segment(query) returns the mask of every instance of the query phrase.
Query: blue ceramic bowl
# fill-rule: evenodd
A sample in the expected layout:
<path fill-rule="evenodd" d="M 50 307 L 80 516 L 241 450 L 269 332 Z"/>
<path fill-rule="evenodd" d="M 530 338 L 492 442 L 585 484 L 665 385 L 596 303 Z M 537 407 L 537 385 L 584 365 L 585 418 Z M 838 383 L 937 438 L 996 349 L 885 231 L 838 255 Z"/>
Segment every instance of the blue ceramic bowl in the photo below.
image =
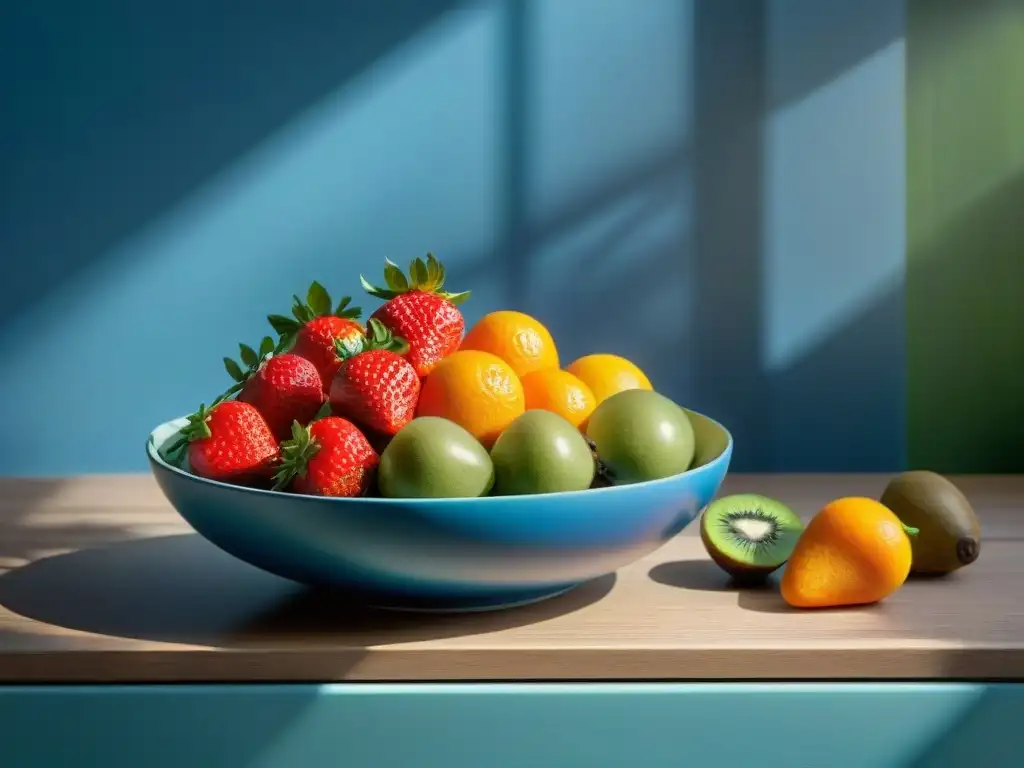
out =
<path fill-rule="evenodd" d="M 702 415 L 688 411 L 696 433 L 697 453 L 692 470 L 656 481 L 575 492 L 522 496 L 445 499 L 322 498 L 234 486 L 201 478 L 170 464 L 161 453 L 186 422 L 183 418 L 162 425 L 152 432 L 146 448 L 155 478 L 172 505 L 201 536 L 233 556 L 273 574 L 315 586 L 339 588 L 352 599 L 378 607 L 415 610 L 479 610 L 513 606 L 544 599 L 614 571 L 650 553 L 682 530 L 717 493 L 731 459 L 732 439 L 725 427 Z"/>

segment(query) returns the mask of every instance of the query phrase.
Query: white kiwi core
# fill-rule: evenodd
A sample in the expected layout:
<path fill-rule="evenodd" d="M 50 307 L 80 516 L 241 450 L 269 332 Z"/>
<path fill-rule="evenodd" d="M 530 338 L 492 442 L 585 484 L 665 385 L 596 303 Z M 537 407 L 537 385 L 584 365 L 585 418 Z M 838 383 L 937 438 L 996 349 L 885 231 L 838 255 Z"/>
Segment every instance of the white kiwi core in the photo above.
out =
<path fill-rule="evenodd" d="M 730 521 L 730 527 L 749 541 L 761 541 L 767 538 L 771 537 L 776 527 L 773 523 L 767 520 L 754 518 L 740 518 Z"/>

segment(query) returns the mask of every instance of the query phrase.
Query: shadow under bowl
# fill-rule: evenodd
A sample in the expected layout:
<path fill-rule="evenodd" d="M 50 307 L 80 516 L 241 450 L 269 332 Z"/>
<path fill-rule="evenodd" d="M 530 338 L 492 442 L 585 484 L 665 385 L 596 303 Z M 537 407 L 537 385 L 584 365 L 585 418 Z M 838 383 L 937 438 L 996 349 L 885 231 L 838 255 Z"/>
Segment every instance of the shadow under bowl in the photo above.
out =
<path fill-rule="evenodd" d="M 714 498 L 727 472 L 732 452 L 732 437 L 721 424 L 696 412 L 687 411 L 696 433 L 697 454 L 692 468 L 681 474 L 649 482 L 579 491 L 525 496 L 443 499 L 322 498 L 232 485 L 199 477 L 170 463 L 163 453 L 187 421 L 179 418 L 156 427 L 147 441 L 147 454 L 158 485 L 179 514 L 205 539 L 238 559 L 276 575 L 313 586 L 343 590 L 348 597 L 378 608 L 436 611 L 470 611 L 512 607 L 548 598 L 610 573 L 649 554 L 677 534 Z"/>

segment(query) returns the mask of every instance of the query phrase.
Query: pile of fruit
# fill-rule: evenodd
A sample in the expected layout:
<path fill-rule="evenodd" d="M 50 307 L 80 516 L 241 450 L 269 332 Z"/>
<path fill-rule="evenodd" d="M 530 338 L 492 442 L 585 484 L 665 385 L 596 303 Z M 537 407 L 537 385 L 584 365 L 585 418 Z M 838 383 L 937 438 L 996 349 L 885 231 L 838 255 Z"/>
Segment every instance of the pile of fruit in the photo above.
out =
<path fill-rule="evenodd" d="M 818 608 L 870 604 L 880 601 L 899 589 L 911 574 L 934 576 L 949 574 L 976 561 L 980 552 L 980 526 L 976 515 L 965 495 L 949 479 L 929 471 L 910 471 L 892 478 L 879 500 L 857 497 L 840 498 L 827 504 L 806 524 L 785 503 L 755 494 L 738 494 L 717 499 L 704 510 L 700 525 L 701 538 L 710 557 L 741 586 L 764 585 L 771 573 L 786 565 L 779 585 L 783 599 L 795 608 Z"/>
<path fill-rule="evenodd" d="M 387 260 L 382 288 L 360 278 L 365 292 L 383 302 L 362 325 L 360 311 L 347 296 L 335 305 L 324 286 L 314 281 L 304 300 L 295 295 L 291 315 L 268 316 L 275 335 L 265 337 L 257 348 L 240 344 L 240 361 L 224 358 L 225 368 L 235 383 L 208 407 L 199 407 L 165 455 L 197 475 L 224 482 L 320 496 L 468 497 L 559 492 L 662 478 L 688 470 L 695 456 L 694 431 L 685 410 L 654 390 L 646 375 L 630 361 L 612 354 L 588 354 L 562 369 L 554 338 L 538 320 L 517 311 L 497 311 L 486 315 L 467 332 L 459 306 L 470 294 L 446 292 L 444 266 L 431 255 L 413 260 L 407 274 Z"/>

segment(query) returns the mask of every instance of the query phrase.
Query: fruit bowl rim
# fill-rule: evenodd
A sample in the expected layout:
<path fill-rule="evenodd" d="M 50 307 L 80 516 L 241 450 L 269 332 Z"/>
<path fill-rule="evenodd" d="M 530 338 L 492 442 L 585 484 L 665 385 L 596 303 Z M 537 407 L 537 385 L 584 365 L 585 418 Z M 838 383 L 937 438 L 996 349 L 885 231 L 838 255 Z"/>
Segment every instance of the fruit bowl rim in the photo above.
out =
<path fill-rule="evenodd" d="M 608 486 L 572 491 L 564 491 L 536 494 L 464 497 L 407 497 L 397 498 L 373 496 L 343 497 L 316 496 L 234 484 L 202 477 L 166 461 L 156 446 L 155 435 L 162 428 L 175 426 L 179 429 L 187 424 L 187 415 L 163 422 L 150 431 L 146 444 L 146 453 L 151 462 L 172 473 L 198 484 L 271 498 L 280 498 L 302 503 L 320 503 L 386 505 L 418 505 L 479 504 L 484 503 L 493 505 L 521 503 L 524 499 L 537 499 L 552 500 L 583 497 L 592 498 L 597 494 L 631 493 L 640 489 L 672 484 L 687 476 L 693 477 L 709 472 L 730 453 L 733 446 L 733 437 L 730 431 L 719 421 L 692 409 L 682 408 L 687 412 L 701 417 L 722 431 L 726 438 L 725 444 L 719 453 L 701 465 L 667 477 L 630 484 Z M 165 443 L 177 432 L 166 435 Z"/>

